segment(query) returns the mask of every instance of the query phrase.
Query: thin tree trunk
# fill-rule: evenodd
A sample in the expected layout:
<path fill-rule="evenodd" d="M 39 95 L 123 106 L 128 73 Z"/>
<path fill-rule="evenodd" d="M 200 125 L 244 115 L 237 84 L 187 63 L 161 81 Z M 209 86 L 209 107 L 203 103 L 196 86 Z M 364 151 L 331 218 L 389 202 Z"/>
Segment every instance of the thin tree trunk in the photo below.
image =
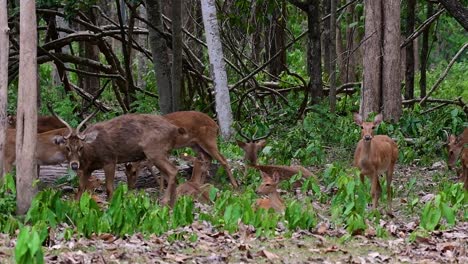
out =
<path fill-rule="evenodd" d="M 8 91 L 7 93 L 8 85 L 8 67 L 9 45 L 9 35 L 7 7 L 7 0 L 0 0 L 0 47 L 2 47 L 2 52 L 0 52 L 0 180 L 4 174 L 4 168 L 3 166 L 6 137 L 6 132 L 8 127 L 7 118 L 7 99 Z"/>
<path fill-rule="evenodd" d="M 382 32 L 382 0 L 365 0 L 364 4 L 365 14 L 365 32 L 363 48 L 363 87 L 361 93 L 361 101 L 360 112 L 364 119 L 366 119 L 369 113 L 374 112 L 375 113 L 380 112 L 382 75 L 381 76 L 382 54 L 381 50 Z"/>
<path fill-rule="evenodd" d="M 182 54 L 183 50 L 182 43 L 182 1 L 180 0 L 173 0 L 172 3 L 172 52 L 173 56 L 172 65 L 172 112 L 179 111 L 180 107 L 180 102 L 182 82 L 183 78 L 182 63 Z"/>
<path fill-rule="evenodd" d="M 163 35 L 164 29 L 162 19 L 161 4 L 159 0 L 146 0 L 146 6 L 147 18 L 150 24 L 158 30 L 148 27 L 149 33 L 149 42 L 152 53 L 157 86 L 159 93 L 159 105 L 161 114 L 166 114 L 172 112 L 172 99 L 171 72 L 169 64 L 168 46 Z"/>
<path fill-rule="evenodd" d="M 308 36 L 309 41 L 308 46 L 308 69 L 310 77 L 310 91 L 312 98 L 312 103 L 317 103 L 322 96 L 323 95 L 322 78 L 321 53 L 320 30 L 320 1 L 309 1 L 307 8 L 308 27 L 309 31 Z"/>
<path fill-rule="evenodd" d="M 427 88 L 426 75 L 429 56 L 429 38 L 431 25 L 430 25 L 424 30 L 422 40 L 421 56 L 420 59 L 421 62 L 420 67 L 420 82 L 419 80 L 420 88 L 420 97 L 423 98 L 426 96 L 426 86 Z M 429 18 L 432 16 L 433 12 L 433 6 L 431 2 L 427 1 L 427 12 L 426 17 Z"/>
<path fill-rule="evenodd" d="M 215 0 L 201 0 L 202 12 L 206 35 L 210 65 L 213 81 L 214 79 L 215 92 L 216 110 L 222 136 L 226 140 L 230 139 L 232 135 L 231 127 L 232 123 L 232 116 L 230 99 L 226 72 L 223 57 L 223 53 L 217 19 Z"/>
<path fill-rule="evenodd" d="M 336 6 L 337 0 L 330 0 L 330 5 L 331 9 L 330 16 L 330 44 L 329 42 L 330 50 L 330 91 L 329 95 L 330 103 L 330 110 L 333 114 L 336 109 L 336 46 L 336 42 L 335 38 L 336 34 Z"/>
<path fill-rule="evenodd" d="M 17 214 L 22 215 L 27 212 L 38 189 L 33 185 L 33 181 L 37 178 L 37 169 L 36 165 L 35 154 L 37 136 L 37 34 L 35 1 L 31 0 L 25 0 L 20 2 L 20 56 L 19 79 L 17 122 L 16 149 L 17 176 L 16 179 L 18 196 L 17 197 Z"/>
<path fill-rule="evenodd" d="M 406 100 L 414 98 L 414 74 L 415 70 L 414 59 L 414 44 L 413 46 L 414 41 L 412 41 L 406 46 L 405 51 L 405 98 Z M 416 0 L 408 0 L 407 5 L 406 32 L 406 37 L 410 36 L 413 32 L 415 27 L 415 16 Z"/>
<path fill-rule="evenodd" d="M 269 29 L 269 33 L 267 37 L 271 40 L 269 42 L 270 44 L 268 50 L 268 58 L 273 57 L 276 53 L 281 52 L 279 56 L 269 65 L 270 73 L 278 78 L 283 70 L 284 72 L 286 65 L 286 50 L 284 49 L 285 41 L 285 31 L 284 33 L 286 16 L 285 7 L 286 9 L 285 2 L 278 3 L 281 7 L 273 10 L 273 12 Z"/>
<path fill-rule="evenodd" d="M 402 106 L 400 72 L 400 41 L 401 37 L 400 28 L 400 0 L 385 0 L 383 3 L 383 15 L 384 19 L 383 26 L 383 48 L 382 87 L 383 100 L 382 100 L 384 120 L 398 122 L 402 113 Z"/>
<path fill-rule="evenodd" d="M 331 17 L 326 18 L 322 23 L 323 27 L 322 44 L 322 53 L 323 60 L 324 70 L 326 74 L 326 78 L 330 79 L 331 71 L 331 52 L 330 47 L 332 30 L 331 32 Z M 331 1 L 333 0 L 324 0 L 322 4 L 323 4 L 323 13 L 326 14 L 330 14 L 331 6 Z"/>

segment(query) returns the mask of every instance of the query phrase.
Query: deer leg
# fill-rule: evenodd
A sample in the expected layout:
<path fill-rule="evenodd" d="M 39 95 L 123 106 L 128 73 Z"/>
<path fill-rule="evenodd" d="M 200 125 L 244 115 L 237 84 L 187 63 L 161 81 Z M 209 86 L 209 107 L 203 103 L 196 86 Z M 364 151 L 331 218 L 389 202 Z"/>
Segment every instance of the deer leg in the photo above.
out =
<path fill-rule="evenodd" d="M 176 182 L 177 168 L 170 162 L 166 156 L 152 156 L 148 155 L 148 159 L 158 168 L 160 172 L 162 178 L 162 174 L 167 175 L 168 181 L 168 186 L 161 201 L 163 205 L 169 204 L 172 208 L 174 206 L 176 198 Z"/>
<path fill-rule="evenodd" d="M 363 183 L 364 185 L 365 181 L 365 175 L 361 173 L 360 174 L 360 179 L 361 183 Z"/>
<path fill-rule="evenodd" d="M 378 200 L 381 192 L 381 188 L 379 183 L 378 174 L 374 173 L 376 174 L 372 174 L 371 181 L 372 181 L 371 190 L 372 201 L 373 205 L 372 204 L 372 209 L 376 209 L 378 205 Z"/>
<path fill-rule="evenodd" d="M 386 175 L 387 193 L 387 206 L 388 212 L 390 212 L 391 214 L 392 208 L 392 187 L 391 185 L 392 181 L 394 164 L 393 163 L 387 171 Z"/>
<path fill-rule="evenodd" d="M 105 165 L 103 168 L 105 174 L 106 186 L 106 191 L 109 201 L 112 197 L 112 196 L 114 188 L 115 167 L 115 163 L 112 163 Z"/>
<path fill-rule="evenodd" d="M 77 175 L 79 179 L 79 186 L 78 191 L 75 197 L 78 201 L 80 199 L 83 193 L 87 189 L 90 175 L 91 175 L 91 171 L 81 169 L 77 171 Z"/>
<path fill-rule="evenodd" d="M 200 147 L 213 158 L 220 162 L 225 169 L 227 173 L 231 183 L 234 188 L 238 188 L 238 184 L 236 180 L 233 176 L 228 163 L 226 159 L 220 154 L 215 141 L 213 142 L 207 142 L 206 145 Z"/>

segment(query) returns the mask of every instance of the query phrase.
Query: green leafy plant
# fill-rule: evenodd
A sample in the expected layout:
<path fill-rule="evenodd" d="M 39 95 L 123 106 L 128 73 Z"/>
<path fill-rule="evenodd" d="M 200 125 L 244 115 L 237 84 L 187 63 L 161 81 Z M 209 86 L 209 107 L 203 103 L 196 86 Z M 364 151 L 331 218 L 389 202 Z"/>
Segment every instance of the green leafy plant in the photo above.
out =
<path fill-rule="evenodd" d="M 27 264 L 32 263 L 39 264 L 44 263 L 44 256 L 42 248 L 42 244 L 45 238 L 41 238 L 40 234 L 35 227 L 31 228 L 29 226 L 25 226 L 20 228 L 15 249 L 15 257 L 16 263 L 21 264 Z"/>

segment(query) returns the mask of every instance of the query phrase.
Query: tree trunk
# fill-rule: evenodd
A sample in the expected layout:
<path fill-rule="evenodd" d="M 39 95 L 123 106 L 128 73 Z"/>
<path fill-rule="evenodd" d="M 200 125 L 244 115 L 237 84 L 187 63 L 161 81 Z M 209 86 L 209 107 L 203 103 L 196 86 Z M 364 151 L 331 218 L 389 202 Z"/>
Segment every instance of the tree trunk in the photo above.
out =
<path fill-rule="evenodd" d="M 311 0 L 313 1 L 308 1 L 307 9 L 308 29 L 309 30 L 308 37 L 309 42 L 308 45 L 308 55 L 307 60 L 308 66 L 308 70 L 310 77 L 310 91 L 312 98 L 312 103 L 317 103 L 323 94 L 322 79 L 321 52 L 320 33 L 320 1 L 316 0 Z"/>
<path fill-rule="evenodd" d="M 230 99 L 224 60 L 223 59 L 223 53 L 217 20 L 215 0 L 202 0 L 201 2 L 203 19 L 205 28 L 210 64 L 211 73 L 214 83 L 215 92 L 216 110 L 222 136 L 226 140 L 230 139 L 232 134 L 231 128 L 232 122 L 232 116 Z"/>
<path fill-rule="evenodd" d="M 324 71 L 326 74 L 326 78 L 330 79 L 331 72 L 331 60 L 330 62 L 331 56 L 330 46 L 331 40 L 331 17 L 328 17 L 328 18 L 324 20 L 322 24 L 323 26 L 323 30 L 321 46 L 323 47 L 322 50 L 323 63 L 324 67 Z M 326 14 L 330 14 L 331 6 L 331 1 L 333 0 L 323 0 L 323 13 Z"/>
<path fill-rule="evenodd" d="M 172 52 L 173 56 L 172 65 L 172 112 L 179 111 L 180 107 L 181 88 L 183 83 L 182 58 L 183 47 L 182 46 L 182 14 L 181 10 L 182 6 L 182 0 L 173 0 L 172 3 Z"/>
<path fill-rule="evenodd" d="M 34 0 L 25 0 L 20 2 L 20 56 L 19 79 L 17 120 L 16 151 L 16 159 L 17 175 L 16 179 L 17 185 L 17 214 L 22 215 L 27 212 L 38 189 L 33 185 L 33 181 L 37 178 L 37 172 L 35 154 L 37 136 L 37 36 L 36 13 Z"/>
<path fill-rule="evenodd" d="M 369 113 L 374 112 L 375 113 L 380 112 L 381 96 L 381 88 L 382 78 L 381 74 L 382 56 L 381 50 L 382 32 L 382 0 L 365 0 L 364 4 L 365 14 L 365 32 L 363 48 L 363 85 L 361 93 L 361 99 L 360 112 L 364 119 L 366 119 Z"/>
<path fill-rule="evenodd" d="M 331 0 L 330 7 L 331 5 L 330 20 L 330 44 L 329 42 L 330 50 L 330 91 L 329 95 L 330 103 L 330 110 L 333 114 L 336 109 L 336 45 L 336 38 L 335 40 L 336 32 L 336 6 L 337 0 Z"/>
<path fill-rule="evenodd" d="M 82 88 L 87 92 L 94 96 L 96 95 L 100 88 L 100 81 L 99 77 L 87 76 L 82 79 Z M 87 42 L 83 42 L 84 48 L 84 57 L 91 59 L 95 61 L 99 61 L 99 50 L 95 43 Z M 85 13 L 89 19 L 90 19 L 92 23 L 96 24 L 97 19 L 92 9 Z M 85 66 L 79 66 L 84 70 L 90 72 L 94 72 L 93 68 Z M 85 101 L 83 105 L 86 105 Z"/>
<path fill-rule="evenodd" d="M 405 98 L 406 100 L 414 98 L 414 74 L 415 70 L 414 59 L 414 49 L 413 40 L 405 47 Z M 408 37 L 413 33 L 415 26 L 415 16 L 416 0 L 408 0 L 407 3 L 406 31 L 406 37 Z"/>
<path fill-rule="evenodd" d="M 459 24 L 463 26 L 466 31 L 468 31 L 468 8 L 464 7 L 464 5 L 460 2 L 456 0 L 439 0 L 439 1 L 444 7 L 450 15 L 454 17 L 459 23 Z"/>
<path fill-rule="evenodd" d="M 382 101 L 384 120 L 398 122 L 401 116 L 402 112 L 401 86 L 400 71 L 400 41 L 401 37 L 400 26 L 400 0 L 385 0 L 383 3 L 383 15 L 384 19 L 383 26 L 383 49 L 382 86 L 382 90 L 383 97 Z"/>
<path fill-rule="evenodd" d="M 8 67 L 9 45 L 9 35 L 7 7 L 7 0 L 0 0 L 0 47 L 2 47 L 2 51 L 0 54 L 0 180 L 4 174 L 4 170 L 3 166 L 6 137 L 6 132 L 8 127 L 7 116 L 7 99 L 8 91 L 7 93 L 8 85 Z"/>
<path fill-rule="evenodd" d="M 429 37 L 431 25 L 430 25 L 424 30 L 422 40 L 421 56 L 420 59 L 421 62 L 420 67 L 420 97 L 423 98 L 426 96 L 426 88 L 427 84 L 426 79 L 426 74 L 429 56 Z M 428 1 L 427 4 L 427 11 L 426 18 L 430 18 L 432 16 L 433 12 L 433 7 L 432 3 Z"/>
<path fill-rule="evenodd" d="M 159 93 L 159 105 L 161 114 L 166 114 L 172 112 L 172 94 L 171 77 L 168 51 L 167 50 L 168 46 L 163 35 L 164 29 L 162 20 L 161 5 L 160 0 L 146 0 L 147 18 L 149 22 L 156 30 L 151 27 L 148 27 L 149 33 L 149 44 L 151 48 L 153 59 L 154 68 L 156 76 L 156 81 Z"/>
<path fill-rule="evenodd" d="M 281 53 L 273 62 L 269 64 L 269 70 L 272 75 L 278 77 L 280 76 L 281 72 L 285 70 L 286 64 L 286 50 L 284 49 L 285 43 L 285 32 L 284 30 L 286 26 L 285 23 L 286 16 L 285 7 L 286 9 L 285 2 L 277 3 L 282 6 L 280 8 L 276 8 L 272 11 L 271 22 L 269 27 L 269 33 L 267 38 L 271 40 L 267 42 L 268 50 L 268 58 L 273 57 L 276 53 L 280 51 Z"/>

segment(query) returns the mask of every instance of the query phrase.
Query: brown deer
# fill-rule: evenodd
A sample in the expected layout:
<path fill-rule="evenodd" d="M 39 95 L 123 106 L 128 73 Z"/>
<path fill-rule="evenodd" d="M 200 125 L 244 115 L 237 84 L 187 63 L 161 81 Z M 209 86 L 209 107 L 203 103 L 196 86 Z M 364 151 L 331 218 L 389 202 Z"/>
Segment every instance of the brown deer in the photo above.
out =
<path fill-rule="evenodd" d="M 37 122 L 37 132 L 40 133 L 46 132 L 52 130 L 61 128 L 65 128 L 64 124 L 59 121 L 61 120 L 59 120 L 53 116 L 39 116 Z M 16 116 L 8 116 L 8 120 L 9 128 L 16 128 Z"/>
<path fill-rule="evenodd" d="M 69 133 L 62 137 L 67 151 L 67 158 L 72 169 L 78 171 L 79 181 L 79 189 L 76 197 L 80 198 L 87 185 L 89 177 L 93 171 L 101 168 L 105 171 L 106 189 L 108 197 L 112 197 L 116 164 L 141 160 L 146 158 L 159 169 L 161 173 L 167 175 L 168 181 L 168 187 L 161 202 L 173 206 L 176 199 L 176 181 L 177 169 L 168 159 L 169 152 L 181 141 L 186 141 L 183 137 L 187 135 L 185 130 L 174 125 L 158 115 L 140 114 L 128 114 L 117 117 L 110 120 L 97 123 L 80 132 L 80 128 L 98 112 L 96 111 L 87 117 L 74 129 L 65 121 L 55 114 L 53 110 L 49 107 L 50 112 L 61 121 L 67 128 Z"/>
<path fill-rule="evenodd" d="M 382 121 L 382 114 L 378 114 L 375 118 L 373 122 L 363 122 L 362 116 L 355 112 L 354 117 L 355 123 L 361 127 L 361 139 L 357 145 L 354 156 L 354 165 L 360 169 L 360 178 L 363 183 L 364 181 L 364 175 L 370 177 L 371 182 L 372 208 L 376 209 L 378 205 L 378 200 L 382 190 L 379 181 L 379 175 L 386 171 L 388 208 L 388 212 L 391 212 L 391 205 L 392 201 L 391 194 L 391 185 L 394 167 L 398 157 L 398 148 L 396 143 L 389 137 L 385 135 L 374 135 L 374 130 Z"/>
<path fill-rule="evenodd" d="M 46 132 L 37 134 L 36 159 L 38 165 L 52 165 L 59 164 L 66 161 L 66 151 L 62 137 L 68 132 L 68 128 L 61 128 Z M 5 147 L 5 155 L 4 166 L 6 173 L 11 171 L 16 159 L 16 129 L 8 129 Z"/>
<path fill-rule="evenodd" d="M 199 201 L 204 203 L 208 203 L 210 201 L 209 196 L 210 184 L 204 184 L 208 171 L 210 164 L 209 160 L 202 159 L 190 156 L 183 156 L 182 158 L 188 161 L 193 162 L 193 168 L 191 178 L 177 187 L 177 195 L 188 195 L 192 196 Z"/>
<path fill-rule="evenodd" d="M 266 140 L 265 139 L 270 136 L 271 132 L 270 130 L 266 135 L 257 138 L 255 137 L 250 138 L 243 134 L 241 129 L 240 128 L 239 133 L 245 140 L 246 138 L 246 142 L 240 141 L 241 140 L 236 140 L 238 146 L 242 148 L 244 151 L 244 161 L 246 164 L 255 165 L 257 164 L 258 152 L 264 148 L 266 144 Z"/>
<path fill-rule="evenodd" d="M 449 169 L 451 169 L 455 168 L 455 165 L 460 156 L 460 154 L 465 147 L 464 146 L 468 141 L 468 128 L 465 128 L 462 134 L 461 134 L 457 136 L 453 135 L 454 134 L 450 135 L 447 134 L 447 144 L 448 158 L 447 162 Z"/>
<path fill-rule="evenodd" d="M 215 121 L 205 114 L 197 111 L 178 111 L 180 112 L 175 112 L 162 116 L 167 120 L 174 125 L 186 130 L 187 136 L 182 138 L 186 140 L 178 140 L 173 148 L 191 147 L 196 152 L 199 159 L 202 159 L 202 155 L 208 159 L 210 164 L 212 158 L 220 162 L 225 169 L 231 183 L 234 188 L 238 188 L 238 184 L 233 176 L 229 165 L 225 157 L 221 155 L 217 146 L 217 138 L 219 130 L 218 126 Z M 138 167 L 142 167 L 141 165 L 133 163 L 126 168 L 129 173 L 133 172 L 136 176 L 138 173 Z M 131 166 L 137 167 L 137 169 L 132 169 Z M 137 177 L 133 175 L 129 177 Z M 127 173 L 127 179 L 129 176 Z"/>
<path fill-rule="evenodd" d="M 280 180 L 280 175 L 275 171 L 271 177 L 268 173 L 261 172 L 262 176 L 262 181 L 261 185 L 257 188 L 256 193 L 262 195 L 268 195 L 268 198 L 256 199 L 256 208 L 263 208 L 267 210 L 273 208 L 277 212 L 282 212 L 286 209 L 283 201 L 280 196 L 277 190 L 277 186 Z"/>
<path fill-rule="evenodd" d="M 263 173 L 265 173 L 271 175 L 277 173 L 279 178 L 279 181 L 288 180 L 295 175 L 301 172 L 302 178 L 293 183 L 293 187 L 296 188 L 300 187 L 302 185 L 302 179 L 306 178 L 312 177 L 313 175 L 314 174 L 302 166 L 298 165 L 293 165 L 289 166 L 285 165 L 253 165 L 249 166 L 261 171 Z"/>
<path fill-rule="evenodd" d="M 458 136 L 453 135 L 449 135 L 447 144 L 448 154 L 448 160 L 447 162 L 449 169 L 454 169 L 456 163 L 459 157 L 461 160 L 462 165 L 461 172 L 461 178 L 464 183 L 464 188 L 468 191 L 468 148 L 465 146 L 468 142 L 468 128 L 465 128 L 462 134 Z"/>

